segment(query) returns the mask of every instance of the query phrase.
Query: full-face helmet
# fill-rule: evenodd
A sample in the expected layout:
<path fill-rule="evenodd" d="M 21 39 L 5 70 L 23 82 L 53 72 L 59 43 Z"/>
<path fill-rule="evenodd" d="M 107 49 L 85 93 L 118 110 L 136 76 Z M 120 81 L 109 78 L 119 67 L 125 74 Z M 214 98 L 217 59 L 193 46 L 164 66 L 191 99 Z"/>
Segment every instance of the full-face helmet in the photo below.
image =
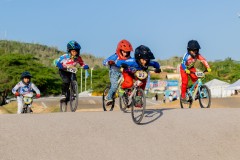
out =
<path fill-rule="evenodd" d="M 147 69 L 148 67 L 148 65 L 150 61 L 151 60 L 156 58 L 154 56 L 150 49 L 146 46 L 142 45 L 141 45 L 135 49 L 135 53 L 134 56 L 136 60 L 136 62 L 142 67 L 140 68 Z M 143 59 L 147 61 L 147 64 L 144 66 L 141 64 L 140 59 Z"/>
<path fill-rule="evenodd" d="M 130 52 L 134 50 L 133 49 L 132 46 L 130 42 L 124 39 L 120 41 L 117 46 L 116 52 L 119 57 L 121 60 L 125 60 L 129 58 L 130 56 Z M 124 51 L 128 54 L 125 56 L 122 55 L 122 51 Z"/>

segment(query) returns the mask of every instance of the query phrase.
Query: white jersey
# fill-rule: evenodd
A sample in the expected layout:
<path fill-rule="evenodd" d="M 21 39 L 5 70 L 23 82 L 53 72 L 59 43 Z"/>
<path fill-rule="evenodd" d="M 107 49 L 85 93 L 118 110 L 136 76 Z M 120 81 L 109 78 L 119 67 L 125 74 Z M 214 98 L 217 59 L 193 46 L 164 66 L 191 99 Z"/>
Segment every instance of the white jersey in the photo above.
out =
<path fill-rule="evenodd" d="M 15 94 L 17 92 L 21 93 L 19 94 L 22 95 L 35 91 L 37 93 L 35 94 L 40 94 L 40 92 L 38 88 L 37 89 L 36 85 L 30 82 L 28 85 L 24 84 L 21 80 L 12 90 L 12 93 Z"/>

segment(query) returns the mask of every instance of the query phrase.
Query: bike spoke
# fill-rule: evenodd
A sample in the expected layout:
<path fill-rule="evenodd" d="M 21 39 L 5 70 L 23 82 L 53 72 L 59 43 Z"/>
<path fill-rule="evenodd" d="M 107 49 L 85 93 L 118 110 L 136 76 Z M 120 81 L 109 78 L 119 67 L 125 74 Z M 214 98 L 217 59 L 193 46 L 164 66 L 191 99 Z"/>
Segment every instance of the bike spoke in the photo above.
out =
<path fill-rule="evenodd" d="M 146 104 L 146 98 L 143 90 L 142 89 L 138 89 L 136 93 L 133 98 L 132 109 L 132 117 L 133 121 L 137 124 L 139 124 L 143 118 L 145 110 Z"/>
<path fill-rule="evenodd" d="M 109 93 L 110 87 L 109 85 L 108 87 L 106 87 L 103 93 L 102 98 L 103 110 L 106 111 L 112 111 L 114 107 L 115 102 L 115 98 L 113 98 L 113 101 L 111 103 L 107 101 L 108 91 Z"/>
<path fill-rule="evenodd" d="M 67 104 L 66 100 L 60 100 L 60 111 L 63 112 L 67 112 L 67 106 L 68 102 Z"/>
<path fill-rule="evenodd" d="M 70 103 L 71 111 L 74 112 L 77 110 L 78 104 L 78 88 L 77 81 L 74 81 L 71 83 L 70 90 L 71 88 L 70 93 Z"/>
<path fill-rule="evenodd" d="M 201 108 L 209 108 L 211 104 L 211 96 L 210 91 L 206 85 L 203 85 L 202 87 L 201 85 L 199 97 L 199 101 Z"/>

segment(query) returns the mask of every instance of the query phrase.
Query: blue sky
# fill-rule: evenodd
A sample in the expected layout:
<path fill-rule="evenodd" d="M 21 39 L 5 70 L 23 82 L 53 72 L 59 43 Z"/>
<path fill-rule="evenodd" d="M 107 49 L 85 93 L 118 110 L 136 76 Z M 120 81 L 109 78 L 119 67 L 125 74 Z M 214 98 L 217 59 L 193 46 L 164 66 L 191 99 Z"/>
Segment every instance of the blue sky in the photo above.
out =
<path fill-rule="evenodd" d="M 61 50 L 66 50 L 66 43 L 73 39 L 78 41 L 82 47 L 82 52 L 90 53 L 98 57 L 105 57 L 109 56 L 115 52 L 117 44 L 121 39 L 126 39 L 130 41 L 134 48 L 142 44 L 147 45 L 152 51 L 157 59 L 166 59 L 175 56 L 183 56 L 186 51 L 187 42 L 192 39 L 197 39 L 202 48 L 201 53 L 209 60 L 214 60 L 223 59 L 230 57 L 236 60 L 240 60 L 240 19 L 236 13 L 240 13 L 240 0 L 228 0 L 224 1 L 214 0 L 134 0 L 56 0 L 0 0 L 0 39 L 15 40 L 25 42 L 33 42 L 56 47 Z"/>

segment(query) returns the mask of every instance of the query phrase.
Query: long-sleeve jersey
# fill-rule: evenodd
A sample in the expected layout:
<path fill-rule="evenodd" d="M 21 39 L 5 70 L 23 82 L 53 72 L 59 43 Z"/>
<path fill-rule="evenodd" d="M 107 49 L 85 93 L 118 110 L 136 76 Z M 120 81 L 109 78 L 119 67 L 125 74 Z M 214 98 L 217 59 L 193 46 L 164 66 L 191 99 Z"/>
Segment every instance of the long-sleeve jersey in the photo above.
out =
<path fill-rule="evenodd" d="M 137 69 L 138 70 L 143 70 L 139 64 L 137 63 L 135 58 L 131 58 L 126 60 L 121 60 L 117 61 L 116 66 L 120 67 L 121 65 L 121 64 L 125 63 L 126 64 L 130 67 L 133 67 Z M 150 61 L 148 65 L 149 66 L 151 66 L 157 69 L 160 69 L 160 65 L 159 63 L 154 61 Z"/>
<path fill-rule="evenodd" d="M 25 95 L 23 94 L 29 93 L 34 91 L 37 93 L 35 94 L 40 94 L 40 90 L 36 87 L 36 85 L 31 82 L 27 85 L 25 84 L 21 81 L 19 83 L 15 85 L 16 86 L 12 89 L 12 93 L 15 94 L 17 92 L 21 93 L 19 94 L 21 95 Z"/>
<path fill-rule="evenodd" d="M 188 69 L 193 67 L 197 60 L 199 60 L 203 63 L 206 68 L 209 68 L 209 65 L 205 58 L 201 55 L 200 54 L 194 58 L 190 55 L 191 54 L 187 52 L 184 56 L 181 63 L 181 67 L 183 70 Z"/>
<path fill-rule="evenodd" d="M 114 61 L 115 63 L 115 64 L 119 61 L 127 61 L 125 60 L 119 60 L 119 58 L 117 54 L 116 53 L 112 55 L 106 59 L 103 60 L 103 65 L 106 66 L 108 65 L 108 61 Z M 120 67 L 116 65 L 113 65 L 109 67 L 112 69 L 119 70 Z"/>
<path fill-rule="evenodd" d="M 55 65 L 60 69 L 67 68 L 67 66 L 73 66 L 75 67 L 78 63 L 80 66 L 84 66 L 85 65 L 81 57 L 79 56 L 76 58 L 71 58 L 71 55 L 69 54 L 65 54 L 61 56 L 60 57 L 56 62 L 55 60 Z"/>

